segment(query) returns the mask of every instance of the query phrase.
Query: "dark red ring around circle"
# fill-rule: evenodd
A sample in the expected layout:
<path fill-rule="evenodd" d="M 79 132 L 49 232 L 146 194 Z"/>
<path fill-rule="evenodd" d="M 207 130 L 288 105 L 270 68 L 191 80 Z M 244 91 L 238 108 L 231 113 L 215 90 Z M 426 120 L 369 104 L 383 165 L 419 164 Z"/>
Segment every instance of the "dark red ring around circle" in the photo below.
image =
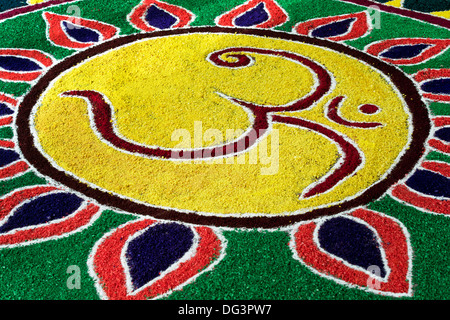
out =
<path fill-rule="evenodd" d="M 426 107 L 412 80 L 399 69 L 363 52 L 344 45 L 326 40 L 272 30 L 212 27 L 207 26 L 185 28 L 129 35 L 113 39 L 80 52 L 63 60 L 47 71 L 31 89 L 21 102 L 16 120 L 18 143 L 23 154 L 30 164 L 36 168 L 38 172 L 55 180 L 93 199 L 103 205 L 133 213 L 149 216 L 158 219 L 174 220 L 201 225 L 209 225 L 233 227 L 262 228 L 274 228 L 290 225 L 296 222 L 308 220 L 323 216 L 333 215 L 368 203 L 382 196 L 390 186 L 406 176 L 415 166 L 425 150 L 425 143 L 430 130 L 430 118 Z M 176 210 L 157 208 L 110 194 L 105 191 L 88 186 L 75 178 L 56 168 L 43 156 L 34 144 L 34 139 L 29 125 L 32 110 L 41 95 L 47 88 L 51 81 L 63 72 L 88 58 L 111 49 L 144 39 L 185 34 L 190 33 L 220 33 L 231 34 L 235 33 L 269 37 L 321 46 L 358 59 L 379 70 L 387 76 L 404 97 L 412 116 L 413 130 L 411 140 L 411 147 L 405 151 L 400 160 L 388 175 L 382 180 L 376 183 L 355 198 L 327 208 L 317 208 L 305 213 L 280 216 L 269 216 L 239 217 L 203 215 L 195 212 L 184 213 Z"/>

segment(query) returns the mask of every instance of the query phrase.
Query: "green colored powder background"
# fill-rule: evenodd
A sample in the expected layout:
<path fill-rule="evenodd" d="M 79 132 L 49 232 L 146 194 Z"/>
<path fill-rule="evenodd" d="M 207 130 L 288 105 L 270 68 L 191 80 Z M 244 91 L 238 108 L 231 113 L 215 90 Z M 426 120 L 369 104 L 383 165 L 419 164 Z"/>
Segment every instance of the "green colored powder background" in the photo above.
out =
<path fill-rule="evenodd" d="M 372 299 L 395 299 L 340 285 L 317 275 L 293 257 L 289 246 L 290 236 L 286 231 L 224 230 L 223 234 L 228 242 L 225 258 L 212 270 L 201 275 L 192 283 L 164 299 Z M 93 279 L 89 276 L 86 263 L 90 252 L 96 242 L 106 233 L 124 223 L 138 217 L 131 214 L 120 214 L 107 209 L 92 225 L 80 232 L 61 239 L 26 246 L 0 250 L 0 299 L 99 299 Z M 401 204 L 388 196 L 384 197 L 368 205 L 370 209 L 384 213 L 401 221 L 409 232 L 413 255 L 413 271 L 414 299 L 448 299 L 450 295 L 450 232 L 450 221 L 448 217 L 421 212 L 411 207 Z M 1 48 L 33 48 L 49 53 L 59 60 L 70 55 L 76 51 L 58 47 L 47 41 L 45 34 L 45 24 L 40 11 L 0 22 Z M 372 31 L 370 35 L 347 43 L 355 48 L 362 49 L 371 42 L 389 38 L 423 36 L 438 38 L 450 38 L 449 30 L 418 21 L 380 12 L 381 27 Z M 290 21 L 276 29 L 290 31 L 296 23 L 313 18 L 363 11 L 363 7 L 331 0 L 314 1 L 310 0 L 276 0 L 289 13 Z M 121 29 L 121 35 L 139 32 L 126 21 L 126 16 L 141 0 L 124 0 L 113 6 L 110 0 L 76 2 L 84 18 L 100 20 L 115 25 Z M 191 10 L 197 17 L 192 26 L 214 25 L 214 18 L 240 4 L 242 0 L 213 1 L 173 0 L 169 2 Z M 45 183 L 45 178 L 29 172 L 12 179 L 0 182 L 0 196 L 20 187 Z M 438 68 L 447 67 L 450 60 L 450 50 L 440 56 L 425 63 L 414 66 L 400 66 L 404 71 L 411 74 L 423 68 Z M 17 96 L 24 95 L 30 88 L 29 84 L 0 81 L 0 91 Z M 81 269 L 81 289 L 69 289 L 67 285 L 68 274 L 67 269 L 74 264 Z M 430 103 L 430 112 L 435 115 L 449 115 L 448 104 Z M 425 159 L 450 162 L 450 157 L 432 150 Z M 14 134 L 12 127 L 2 127 L 0 131 L 0 139 L 9 140 Z M 70 4 L 44 9 L 65 15 Z M 27 36 L 13 36 L 20 34 Z"/>

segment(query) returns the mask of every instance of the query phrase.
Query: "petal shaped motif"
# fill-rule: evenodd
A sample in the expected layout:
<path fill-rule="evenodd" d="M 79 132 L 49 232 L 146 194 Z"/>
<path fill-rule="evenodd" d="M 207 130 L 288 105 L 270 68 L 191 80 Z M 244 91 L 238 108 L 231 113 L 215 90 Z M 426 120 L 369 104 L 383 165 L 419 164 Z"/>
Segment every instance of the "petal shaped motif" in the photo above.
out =
<path fill-rule="evenodd" d="M 14 109 L 15 109 L 18 103 L 18 101 L 12 97 L 8 95 L 0 93 L 0 118 L 2 118 L 6 116 L 10 116 L 14 113 Z"/>
<path fill-rule="evenodd" d="M 112 25 L 97 21 L 85 19 L 78 17 L 61 15 L 50 12 L 44 12 L 43 17 L 47 25 L 47 38 L 56 45 L 59 46 L 72 49 L 82 49 L 102 41 L 107 40 L 118 34 L 119 30 L 118 28 Z"/>
<path fill-rule="evenodd" d="M 399 297 L 400 296 L 412 296 L 411 283 L 411 252 L 408 233 L 400 222 L 383 214 L 365 208 L 360 208 L 350 212 L 346 215 L 322 219 L 301 224 L 293 231 L 290 245 L 295 257 L 318 274 L 333 280 L 341 284 L 360 288 L 374 293 Z"/>
<path fill-rule="evenodd" d="M 137 300 L 159 298 L 194 280 L 201 273 L 211 268 L 222 258 L 226 243 L 213 229 L 206 227 L 194 227 L 172 222 L 158 222 L 147 218 L 129 222 L 112 231 L 99 240 L 90 255 L 88 263 L 91 275 L 96 281 L 97 290 L 102 298 L 116 300 Z"/>
<path fill-rule="evenodd" d="M 11 149 L 0 146 L 0 180 L 13 177 L 18 174 L 25 172 L 29 167 L 27 163 L 21 159 L 18 153 Z"/>
<path fill-rule="evenodd" d="M 450 69 L 425 69 L 418 72 L 413 76 L 415 81 L 419 84 L 422 94 L 425 98 L 440 102 L 450 102 Z"/>
<path fill-rule="evenodd" d="M 442 53 L 450 46 L 450 40 L 448 39 L 411 38 L 398 38 L 385 40 L 372 43 L 365 47 L 365 51 L 368 53 L 378 57 L 386 62 L 399 65 L 412 65 L 421 63 L 433 58 Z"/>
<path fill-rule="evenodd" d="M 135 7 L 128 17 L 129 22 L 135 27 L 143 31 L 148 32 L 167 29 L 178 28 L 187 26 L 195 19 L 195 15 L 190 11 L 179 6 L 172 5 L 162 1 L 154 0 L 144 0 L 136 7 Z"/>
<path fill-rule="evenodd" d="M 356 13 L 348 14 L 329 17 L 312 19 L 299 23 L 293 27 L 293 31 L 299 34 L 307 35 L 315 37 L 323 38 L 334 41 L 343 41 L 356 39 L 367 35 L 372 29 L 369 16 L 366 11 Z"/>
<path fill-rule="evenodd" d="M 275 0 L 250 0 L 221 15 L 215 19 L 216 24 L 220 26 L 231 27 L 244 27 L 267 28 L 273 28 L 281 25 L 288 21 L 288 15 L 280 5 Z"/>
<path fill-rule="evenodd" d="M 33 186 L 10 193 L 0 199 L 0 247 L 8 247 L 26 245 L 41 241 L 60 238 L 81 230 L 96 219 L 99 214 L 99 207 L 91 203 L 85 201 L 74 194 L 63 192 L 52 186 Z"/>
<path fill-rule="evenodd" d="M 389 194 L 394 198 L 402 202 L 415 207 L 419 210 L 431 213 L 438 214 L 450 215 L 450 164 L 443 161 L 425 160 L 420 164 L 420 168 L 415 171 L 404 181 L 392 187 Z M 446 116 L 438 116 L 431 119 L 434 126 L 434 136 L 428 139 L 428 143 L 431 148 L 443 153 L 450 153 L 450 117 Z"/>
<path fill-rule="evenodd" d="M 7 126 L 12 124 L 13 120 L 13 115 L 15 111 L 18 101 L 12 97 L 8 95 L 0 93 L 0 126 Z M 0 140 L 0 148 L 14 148 L 15 144 L 13 141 L 7 140 Z M 7 168 L 0 166 L 0 180 L 5 176 L 9 176 L 3 171 Z"/>
<path fill-rule="evenodd" d="M 428 145 L 432 148 L 438 151 L 446 154 L 450 154 L 450 143 L 449 139 L 450 125 L 450 116 L 440 116 L 432 119 L 435 129 L 434 136 L 428 140 Z"/>
<path fill-rule="evenodd" d="M 25 172 L 29 167 L 27 163 L 21 159 L 19 154 L 13 150 L 15 146 L 14 142 L 9 140 L 0 140 L 0 180 L 9 178 L 13 177 L 18 174 Z M 0 126 L 7 126 L 12 124 L 14 111 L 18 103 L 18 101 L 12 97 L 4 94 L 0 94 Z"/>
<path fill-rule="evenodd" d="M 53 63 L 53 58 L 48 55 L 38 50 L 26 49 L 0 49 L 0 80 L 12 81 L 27 82 L 32 81 L 38 78 L 46 68 L 50 67 Z"/>

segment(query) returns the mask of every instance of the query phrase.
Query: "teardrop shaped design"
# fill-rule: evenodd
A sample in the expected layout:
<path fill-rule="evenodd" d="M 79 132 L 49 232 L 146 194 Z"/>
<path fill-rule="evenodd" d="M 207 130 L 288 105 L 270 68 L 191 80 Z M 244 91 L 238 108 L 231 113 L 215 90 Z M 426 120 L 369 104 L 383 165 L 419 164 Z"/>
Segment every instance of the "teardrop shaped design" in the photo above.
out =
<path fill-rule="evenodd" d="M 349 18 L 347 19 L 346 19 L 330 23 L 329 24 L 318 27 L 311 32 L 311 36 L 315 37 L 324 38 L 334 37 L 347 33 L 349 29 L 350 30 L 352 23 L 357 19 L 353 18 Z"/>
<path fill-rule="evenodd" d="M 83 201 L 84 200 L 73 194 L 67 193 L 55 193 L 37 197 L 30 201 L 15 209 L 11 216 L 0 226 L 0 233 L 6 233 L 12 230 L 30 226 L 34 226 L 47 223 L 52 220 L 60 219 L 74 213 L 80 206 Z"/>
<path fill-rule="evenodd" d="M 265 7 L 264 3 L 261 3 L 257 5 L 257 6 L 250 10 L 239 16 L 234 20 L 234 24 L 237 26 L 242 27 L 249 27 L 261 24 L 268 20 L 270 18 L 269 15 L 266 10 Z"/>
<path fill-rule="evenodd" d="M 450 142 L 450 127 L 445 127 L 440 129 L 439 129 L 435 131 L 434 136 L 441 140 L 445 141 L 446 142 Z"/>
<path fill-rule="evenodd" d="M 145 16 L 145 20 L 150 26 L 155 28 L 156 29 L 161 29 L 161 30 L 170 28 L 177 23 L 177 19 L 176 17 L 155 5 L 151 5 L 147 10 Z"/>
<path fill-rule="evenodd" d="M 250 0 L 240 5 L 221 15 L 215 19 L 216 24 L 220 26 L 231 27 L 244 27 L 267 28 L 273 28 L 281 25 L 289 20 L 287 14 L 281 6 L 275 0 Z"/>
<path fill-rule="evenodd" d="M 293 27 L 293 31 L 299 34 L 307 35 L 315 37 L 323 38 L 334 41 L 343 41 L 356 39 L 367 35 L 372 29 L 371 23 L 366 11 L 361 11 L 363 12 L 313 19 L 299 23 Z"/>
<path fill-rule="evenodd" d="M 433 94 L 441 94 L 450 95 L 450 78 L 443 78 L 439 79 L 436 79 L 425 81 L 421 85 L 420 87 L 422 91 Z"/>
<path fill-rule="evenodd" d="M 10 193 L 0 198 L 0 247 L 9 247 L 29 245 L 39 241 L 55 239 L 80 231 L 98 218 L 100 211 L 98 206 L 85 201 L 77 196 L 73 194 L 65 192 L 58 192 L 58 188 L 51 186 L 31 186 Z"/>
<path fill-rule="evenodd" d="M 415 44 L 413 45 L 403 45 L 393 46 L 380 53 L 379 56 L 384 58 L 395 59 L 406 59 L 415 57 L 419 55 L 427 48 L 431 46 L 427 44 Z"/>
<path fill-rule="evenodd" d="M 86 43 L 99 42 L 101 38 L 101 34 L 98 32 L 89 28 L 78 26 L 71 23 L 67 21 L 62 21 L 62 25 L 64 29 L 64 30 L 69 37 L 79 42 Z"/>
<path fill-rule="evenodd" d="M 0 117 L 3 116 L 10 115 L 14 113 L 14 111 L 10 108 L 8 107 L 6 103 L 1 103 L 0 101 Z"/>
<path fill-rule="evenodd" d="M 43 17 L 47 25 L 47 37 L 54 45 L 72 49 L 81 49 L 86 48 L 102 41 L 110 39 L 119 33 L 119 28 L 115 27 L 115 26 L 94 20 L 84 19 L 85 18 L 57 14 L 52 12 L 44 12 Z"/>
<path fill-rule="evenodd" d="M 46 68 L 50 67 L 53 63 L 53 58 L 46 54 L 45 54 L 38 50 L 26 49 L 0 49 L 0 79 L 14 81 L 21 81 L 25 82 L 32 81 L 38 78 Z"/>
<path fill-rule="evenodd" d="M 317 274 L 344 285 L 360 288 L 378 294 L 399 297 L 412 295 L 411 284 L 411 252 L 408 233 L 400 221 L 378 212 L 363 208 L 359 208 L 349 212 L 344 216 L 321 219 L 300 224 L 293 232 L 290 244 L 294 257 Z M 346 243 L 341 239 L 348 239 L 349 235 L 353 239 Z M 359 250 L 365 251 L 369 257 L 364 256 Z M 338 237 L 340 233 L 344 234 L 342 238 Z"/>
<path fill-rule="evenodd" d="M 20 159 L 20 156 L 17 152 L 13 151 L 13 150 L 0 148 L 0 167 L 3 167 L 8 165 Z"/>
<path fill-rule="evenodd" d="M 143 0 L 139 5 L 135 7 L 128 17 L 128 19 L 134 27 L 146 32 L 183 27 L 187 26 L 195 19 L 195 15 L 187 9 L 161 1 L 155 0 Z"/>
<path fill-rule="evenodd" d="M 379 277 L 385 278 L 386 273 L 382 256 L 376 236 L 366 225 L 357 222 L 351 219 L 343 217 L 335 217 L 327 220 L 320 225 L 318 232 L 318 238 L 320 247 L 329 253 L 336 256 L 353 265 L 361 267 L 366 271 L 372 266 L 377 266 L 380 271 Z"/>
<path fill-rule="evenodd" d="M 417 170 L 406 180 L 405 184 L 410 188 L 421 193 L 429 196 L 450 198 L 450 179 L 437 173 L 426 170 Z"/>
<path fill-rule="evenodd" d="M 123 224 L 99 240 L 92 251 L 88 262 L 89 272 L 96 282 L 99 295 L 102 299 L 123 300 L 144 300 L 156 298 L 168 294 L 174 289 L 193 281 L 200 273 L 210 270 L 223 257 L 225 244 L 220 234 L 208 227 L 194 227 L 178 223 L 162 223 L 148 219 L 140 219 Z"/>
<path fill-rule="evenodd" d="M 30 58 L 13 56 L 3 55 L 0 58 L 0 68 L 6 71 L 17 72 L 25 72 L 36 71 L 43 70 L 41 66 Z"/>
<path fill-rule="evenodd" d="M 166 223 L 162 224 L 158 224 L 149 228 L 143 233 L 129 242 L 126 251 L 126 257 L 134 291 L 138 289 L 157 277 L 178 260 L 191 248 L 194 242 L 194 234 L 189 227 L 176 223 Z"/>
<path fill-rule="evenodd" d="M 395 39 L 391 39 L 375 42 L 366 46 L 365 51 L 370 54 L 376 56 L 389 63 L 400 65 L 410 65 L 422 63 L 439 55 L 446 51 L 446 50 L 450 45 L 450 40 L 448 39 L 411 38 L 397 38 Z"/>
<path fill-rule="evenodd" d="M 418 72 L 413 76 L 415 81 L 419 84 L 422 94 L 425 98 L 440 102 L 450 102 L 450 69 L 425 69 Z"/>

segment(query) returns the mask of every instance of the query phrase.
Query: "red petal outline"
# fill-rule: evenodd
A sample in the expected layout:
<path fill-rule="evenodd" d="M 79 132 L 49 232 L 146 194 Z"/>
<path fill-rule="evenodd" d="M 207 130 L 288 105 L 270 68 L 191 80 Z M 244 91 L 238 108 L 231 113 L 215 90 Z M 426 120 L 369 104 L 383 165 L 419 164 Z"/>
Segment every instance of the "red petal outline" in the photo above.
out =
<path fill-rule="evenodd" d="M 450 78 L 450 69 L 425 69 L 420 71 L 413 75 L 414 80 L 419 83 L 429 80 L 443 78 Z M 435 94 L 424 92 L 422 92 L 422 96 L 428 99 L 434 100 L 440 102 L 450 102 L 450 95 L 439 94 Z"/>
<path fill-rule="evenodd" d="M 148 9 L 151 5 L 155 5 L 164 10 L 177 17 L 180 21 L 175 25 L 170 28 L 179 28 L 187 26 L 195 19 L 195 15 L 187 9 L 160 1 L 156 0 L 143 0 L 139 5 L 135 7 L 128 17 L 129 22 L 134 26 L 139 29 L 143 31 L 148 32 L 159 30 L 151 26 L 147 23 L 143 17 Z"/>
<path fill-rule="evenodd" d="M 448 178 L 450 178 L 450 164 L 445 162 L 427 160 L 422 163 L 421 166 L 422 167 L 428 170 L 433 172 L 438 173 Z"/>
<path fill-rule="evenodd" d="M 8 194 L 0 199 L 0 220 L 2 220 L 17 206 L 21 203 L 27 200 L 40 195 L 47 193 L 51 191 L 58 190 L 58 188 L 51 186 L 34 186 L 15 191 Z"/>
<path fill-rule="evenodd" d="M 11 141 L 7 140 L 0 140 L 0 147 L 2 147 L 11 149 L 15 147 L 15 143 Z"/>
<path fill-rule="evenodd" d="M 293 27 L 293 32 L 304 35 L 310 35 L 313 30 L 319 27 L 324 26 L 331 23 L 344 20 L 351 18 L 357 19 L 352 23 L 350 30 L 346 33 L 342 35 L 330 37 L 326 38 L 326 39 L 334 41 L 343 41 L 356 39 L 364 36 L 368 34 L 371 30 L 371 25 L 369 17 L 366 11 L 361 12 L 322 18 L 318 18 L 309 20 L 299 23 Z"/>
<path fill-rule="evenodd" d="M 319 247 L 314 238 L 314 233 L 317 226 L 317 222 L 310 222 L 299 225 L 293 234 L 291 244 L 294 254 L 299 260 L 318 273 L 339 283 L 358 287 L 379 294 L 397 296 L 412 296 L 410 275 L 411 261 L 411 252 L 407 233 L 400 222 L 383 214 L 363 208 L 360 208 L 347 214 L 363 221 L 376 230 L 380 239 L 390 271 L 385 281 L 379 281 L 379 289 L 373 289 L 368 287 L 368 283 L 373 279 L 370 274 L 356 269 L 351 268 L 341 261 L 330 255 Z"/>
<path fill-rule="evenodd" d="M 16 107 L 18 104 L 18 100 L 8 95 L 0 93 L 0 102 L 7 103 L 9 105 L 13 107 Z"/>
<path fill-rule="evenodd" d="M 421 194 L 413 190 L 404 184 L 398 184 L 392 188 L 390 192 L 393 197 L 401 201 L 416 207 L 420 210 L 424 209 L 429 212 L 439 214 L 450 215 L 450 201 L 437 199 L 430 196 Z"/>
<path fill-rule="evenodd" d="M 11 178 L 15 176 L 28 170 L 29 166 L 25 161 L 21 161 L 19 160 L 5 167 L 1 168 L 0 169 L 0 180 L 2 179 Z"/>
<path fill-rule="evenodd" d="M 19 160 L 5 167 L 0 168 L 0 180 L 13 177 L 18 174 L 25 172 L 29 169 L 29 165 L 24 161 Z M 18 106 L 18 101 L 12 97 L 4 94 L 0 94 L 0 103 L 6 103 L 12 109 Z M 13 122 L 13 116 L 8 115 L 6 116 L 0 117 L 0 126 L 8 125 Z M 11 149 L 15 147 L 15 143 L 11 141 L 0 140 L 0 147 Z"/>
<path fill-rule="evenodd" d="M 127 287 L 127 277 L 125 269 L 121 259 L 123 249 L 129 238 L 138 232 L 158 222 L 154 220 L 146 219 L 126 223 L 111 232 L 98 241 L 91 254 L 89 260 L 90 274 L 97 280 L 97 287 L 102 298 L 114 300 L 142 300 L 155 298 L 168 293 L 173 290 L 194 278 L 211 265 L 211 261 L 217 258 L 224 246 L 224 242 L 222 242 L 212 229 L 207 227 L 194 227 L 195 232 L 199 235 L 199 242 L 194 256 L 188 260 L 180 263 L 176 269 L 171 271 L 161 278 L 147 286 L 140 289 L 135 293 L 130 293 Z"/>
<path fill-rule="evenodd" d="M 67 218 L 57 222 L 50 223 L 40 226 L 32 226 L 22 229 L 16 230 L 12 230 L 11 233 L 0 235 L 0 246 L 25 245 L 38 241 L 54 239 L 57 237 L 65 236 L 75 231 L 80 231 L 81 228 L 87 225 L 95 219 L 100 207 L 91 203 L 86 205 L 83 209 L 79 210 Z"/>
<path fill-rule="evenodd" d="M 287 14 L 284 10 L 276 1 L 272 0 L 250 0 L 245 3 L 236 7 L 233 9 L 221 15 L 215 19 L 216 24 L 220 26 L 229 27 L 236 27 L 234 20 L 241 15 L 255 7 L 259 4 L 264 3 L 266 8 L 269 15 L 269 20 L 255 26 L 257 28 L 267 28 L 267 29 L 282 25 L 289 20 Z"/>
<path fill-rule="evenodd" d="M 377 57 L 384 51 L 394 46 L 403 45 L 428 44 L 433 46 L 426 49 L 424 49 L 420 55 L 412 58 L 404 59 L 392 59 L 388 58 L 380 57 L 379 58 L 386 62 L 398 65 L 409 65 L 418 64 L 426 61 L 444 52 L 450 45 L 450 39 L 441 39 L 419 38 L 398 38 L 392 39 L 384 40 L 370 44 L 364 48 L 366 52 Z"/>
<path fill-rule="evenodd" d="M 100 207 L 91 203 L 87 203 L 86 205 L 67 217 L 48 223 L 11 230 L 11 231 L 0 235 L 0 247 L 9 247 L 32 244 L 38 241 L 50 240 L 68 235 L 75 231 L 79 231 L 85 226 L 97 218 Z M 23 189 L 9 194 L 0 200 L 0 219 L 4 219 L 16 207 L 22 204 L 23 202 L 34 198 L 52 191 L 58 190 L 58 188 L 51 186 L 38 186 Z"/>
<path fill-rule="evenodd" d="M 0 126 L 4 126 L 12 124 L 13 120 L 13 117 L 11 116 L 6 116 L 8 117 L 4 117 L 0 118 Z"/>
<path fill-rule="evenodd" d="M 444 142 L 438 139 L 435 139 L 433 138 L 428 140 L 428 145 L 437 150 L 443 153 L 450 154 L 450 143 Z"/>
<path fill-rule="evenodd" d="M 79 25 L 99 32 L 102 37 L 100 41 L 108 40 L 113 37 L 119 32 L 118 28 L 112 25 L 93 20 L 90 20 L 78 17 L 57 14 L 50 12 L 44 12 L 43 17 L 47 25 L 47 35 L 49 40 L 58 46 L 74 49 L 82 49 L 93 45 L 96 42 L 88 43 L 79 42 L 73 39 L 71 39 L 63 29 L 61 25 L 61 21 L 67 21 L 75 25 Z"/>
<path fill-rule="evenodd" d="M 45 68 L 50 67 L 53 63 L 53 59 L 47 54 L 42 53 L 41 51 L 28 49 L 0 49 L 0 55 L 23 57 L 33 59 Z M 24 82 L 32 81 L 36 79 L 41 75 L 43 71 L 19 72 L 6 71 L 0 70 L 0 79 L 5 80 Z"/>
<path fill-rule="evenodd" d="M 437 116 L 431 119 L 435 127 L 441 127 L 445 126 L 450 125 L 450 116 Z"/>

